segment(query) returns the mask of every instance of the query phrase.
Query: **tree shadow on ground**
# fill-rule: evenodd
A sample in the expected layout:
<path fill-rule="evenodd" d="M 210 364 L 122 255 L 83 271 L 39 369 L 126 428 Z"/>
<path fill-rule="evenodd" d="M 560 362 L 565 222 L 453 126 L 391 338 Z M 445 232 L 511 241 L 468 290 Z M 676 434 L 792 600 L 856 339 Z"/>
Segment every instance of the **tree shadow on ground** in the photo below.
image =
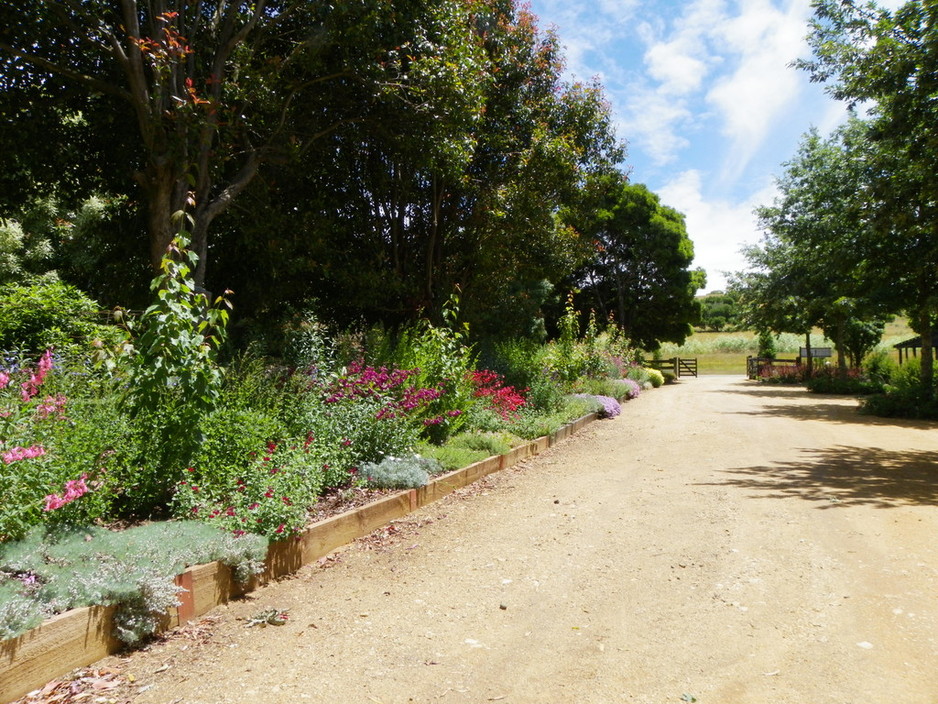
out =
<path fill-rule="evenodd" d="M 938 505 L 938 451 L 895 451 L 873 448 L 837 446 L 831 448 L 802 450 L 803 457 L 799 460 L 772 466 L 748 467 L 725 470 L 729 477 L 723 481 L 709 482 L 704 485 L 717 486 L 731 485 L 751 490 L 754 496 L 765 498 L 798 499 L 814 502 L 822 509 L 862 505 L 884 508 L 912 505 Z"/>
<path fill-rule="evenodd" d="M 788 398 L 810 394 L 803 386 L 777 384 L 771 385 L 758 384 L 755 382 L 745 380 L 728 388 L 722 388 L 717 391 L 720 393 L 732 393 L 755 397 L 780 398 Z"/>
<path fill-rule="evenodd" d="M 870 426 L 885 426 L 914 429 L 938 429 L 938 422 L 926 420 L 878 417 L 861 413 L 859 406 L 852 397 L 830 395 L 810 394 L 811 404 L 795 403 L 766 404 L 755 410 L 737 411 L 729 412 L 749 417 L 764 416 L 782 417 L 805 421 L 823 421 L 844 424 L 858 424 Z M 779 400 L 783 400 L 785 396 L 778 394 Z M 790 394 L 787 398 L 794 398 Z"/>

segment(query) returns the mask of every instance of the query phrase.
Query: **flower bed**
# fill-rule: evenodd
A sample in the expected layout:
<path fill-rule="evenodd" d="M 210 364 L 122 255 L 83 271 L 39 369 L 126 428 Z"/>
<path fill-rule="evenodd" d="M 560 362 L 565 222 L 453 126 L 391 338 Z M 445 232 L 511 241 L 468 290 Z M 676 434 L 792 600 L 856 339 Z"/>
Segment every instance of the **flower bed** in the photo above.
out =
<path fill-rule="evenodd" d="M 161 631 L 185 623 L 234 597 L 281 576 L 287 575 L 393 520 L 443 498 L 458 489 L 540 453 L 569 437 L 599 417 L 591 414 L 568 424 L 552 434 L 517 447 L 509 452 L 436 477 L 423 487 L 392 493 L 360 507 L 317 522 L 293 539 L 270 544 L 263 573 L 243 587 L 234 579 L 231 568 L 219 562 L 190 567 L 176 578 L 176 584 L 186 591 L 180 592 L 180 604 L 166 612 Z M 52 618 L 22 636 L 0 642 L 0 702 L 12 701 L 71 669 L 88 665 L 125 646 L 112 635 L 114 607 L 90 607 L 71 611 Z"/>

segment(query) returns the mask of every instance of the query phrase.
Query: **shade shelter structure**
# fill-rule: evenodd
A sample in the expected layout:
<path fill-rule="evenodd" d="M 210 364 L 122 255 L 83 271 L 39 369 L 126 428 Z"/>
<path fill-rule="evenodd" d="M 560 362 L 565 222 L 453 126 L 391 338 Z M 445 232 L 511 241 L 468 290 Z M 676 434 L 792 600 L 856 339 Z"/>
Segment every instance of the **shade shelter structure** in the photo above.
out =
<path fill-rule="evenodd" d="M 919 336 L 893 345 L 894 349 L 898 350 L 899 356 L 899 361 L 900 365 L 905 361 L 918 356 L 918 351 L 922 345 L 922 338 Z M 932 348 L 938 348 L 938 331 L 932 334 Z"/>

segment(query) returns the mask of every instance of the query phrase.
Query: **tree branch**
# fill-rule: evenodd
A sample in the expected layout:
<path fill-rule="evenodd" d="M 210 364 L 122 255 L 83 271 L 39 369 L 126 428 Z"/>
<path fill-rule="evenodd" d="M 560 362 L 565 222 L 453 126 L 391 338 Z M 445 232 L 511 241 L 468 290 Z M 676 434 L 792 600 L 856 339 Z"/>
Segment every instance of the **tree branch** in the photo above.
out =
<path fill-rule="evenodd" d="M 113 95 L 129 100 L 131 94 L 109 82 L 74 70 L 56 63 L 45 58 L 28 53 L 4 43 L 0 42 L 0 51 L 23 60 L 32 65 L 54 74 L 68 78 L 106 94 Z"/>

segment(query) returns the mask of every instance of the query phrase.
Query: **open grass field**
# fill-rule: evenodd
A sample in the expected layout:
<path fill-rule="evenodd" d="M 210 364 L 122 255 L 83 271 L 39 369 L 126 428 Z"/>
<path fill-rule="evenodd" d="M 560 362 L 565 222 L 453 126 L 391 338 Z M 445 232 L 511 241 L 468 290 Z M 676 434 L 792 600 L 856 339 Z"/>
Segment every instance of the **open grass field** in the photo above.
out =
<path fill-rule="evenodd" d="M 758 353 L 757 335 L 750 331 L 724 332 L 707 332 L 697 331 L 680 346 L 668 343 L 662 345 L 661 356 L 667 358 L 674 357 L 697 358 L 699 374 L 734 374 L 745 375 L 747 357 Z M 898 317 L 887 325 L 880 347 L 889 351 L 893 359 L 898 361 L 898 354 L 891 348 L 897 343 L 915 336 L 905 317 Z M 804 343 L 804 337 L 784 332 L 776 341 L 776 351 L 779 358 L 797 357 L 800 348 Z M 812 346 L 823 347 L 833 347 L 833 343 L 825 338 L 821 330 L 816 330 L 812 335 Z"/>

